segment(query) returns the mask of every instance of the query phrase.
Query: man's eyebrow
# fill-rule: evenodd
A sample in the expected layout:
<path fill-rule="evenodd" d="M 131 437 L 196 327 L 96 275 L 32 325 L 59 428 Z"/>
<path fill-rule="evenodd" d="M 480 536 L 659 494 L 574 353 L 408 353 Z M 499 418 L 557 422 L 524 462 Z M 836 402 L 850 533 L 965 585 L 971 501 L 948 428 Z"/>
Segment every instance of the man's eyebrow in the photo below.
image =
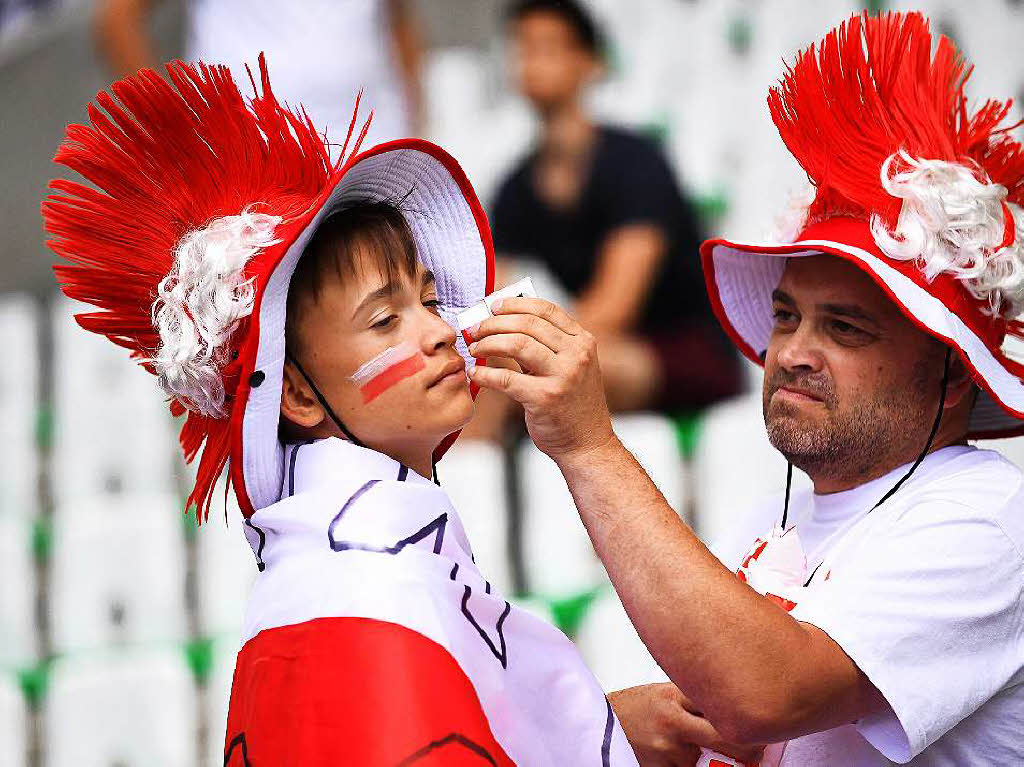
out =
<path fill-rule="evenodd" d="M 877 326 L 878 322 L 872 315 L 856 304 L 842 304 L 826 303 L 818 305 L 819 310 L 835 315 L 846 317 L 867 322 L 873 325 Z"/>

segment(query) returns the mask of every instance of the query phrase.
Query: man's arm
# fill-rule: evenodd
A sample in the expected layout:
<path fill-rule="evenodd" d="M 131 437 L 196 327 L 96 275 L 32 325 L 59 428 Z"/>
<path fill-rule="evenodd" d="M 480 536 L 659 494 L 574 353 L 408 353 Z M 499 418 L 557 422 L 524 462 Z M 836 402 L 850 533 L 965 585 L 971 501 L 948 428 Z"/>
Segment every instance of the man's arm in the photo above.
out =
<path fill-rule="evenodd" d="M 852 722 L 884 705 L 880 695 L 840 647 L 818 628 L 798 622 L 736 578 L 707 549 L 675 513 L 636 460 L 615 437 L 604 400 L 594 338 L 558 307 L 538 299 L 507 299 L 493 309 L 495 314 L 476 329 L 475 357 L 512 357 L 527 373 L 477 367 L 471 375 L 475 384 L 504 391 L 524 405 L 528 429 L 537 446 L 554 459 L 564 476 L 593 543 L 642 639 L 670 678 L 728 741 L 742 743 L 774 742 Z"/>

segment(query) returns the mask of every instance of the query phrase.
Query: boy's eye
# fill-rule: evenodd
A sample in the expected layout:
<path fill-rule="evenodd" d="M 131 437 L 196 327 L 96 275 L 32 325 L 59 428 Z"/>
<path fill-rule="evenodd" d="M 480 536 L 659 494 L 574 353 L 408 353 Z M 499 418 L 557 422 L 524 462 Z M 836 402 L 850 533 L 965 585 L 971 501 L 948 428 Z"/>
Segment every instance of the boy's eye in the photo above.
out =
<path fill-rule="evenodd" d="M 372 328 L 385 328 L 389 326 L 398 316 L 392 314 L 372 324 Z"/>
<path fill-rule="evenodd" d="M 433 309 L 438 309 L 442 306 L 441 302 L 437 299 L 424 300 L 423 305 Z"/>

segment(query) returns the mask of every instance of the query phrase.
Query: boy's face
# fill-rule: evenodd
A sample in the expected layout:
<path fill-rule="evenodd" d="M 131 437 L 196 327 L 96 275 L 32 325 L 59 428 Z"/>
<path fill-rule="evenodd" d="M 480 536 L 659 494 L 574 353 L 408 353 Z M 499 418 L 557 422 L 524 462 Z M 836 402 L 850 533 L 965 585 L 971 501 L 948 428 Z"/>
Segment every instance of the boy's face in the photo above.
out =
<path fill-rule="evenodd" d="M 456 333 L 439 315 L 434 277 L 417 262 L 415 275 L 397 272 L 390 283 L 374 256 L 361 249 L 353 262 L 353 275 L 328 280 L 317 300 L 306 300 L 299 313 L 298 347 L 292 351 L 344 425 L 367 446 L 394 457 L 418 450 L 430 451 L 448 435 L 463 427 L 475 412 L 462 358 L 454 347 Z M 316 436 L 341 435 L 292 364 L 286 364 L 282 398 L 282 416 Z"/>

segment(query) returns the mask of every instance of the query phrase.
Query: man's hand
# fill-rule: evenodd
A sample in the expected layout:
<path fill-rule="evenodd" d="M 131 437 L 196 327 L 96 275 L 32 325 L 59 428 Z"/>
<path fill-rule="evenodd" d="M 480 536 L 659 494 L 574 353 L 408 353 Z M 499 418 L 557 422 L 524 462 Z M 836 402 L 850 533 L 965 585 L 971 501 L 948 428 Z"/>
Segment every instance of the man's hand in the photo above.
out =
<path fill-rule="evenodd" d="M 608 694 L 608 698 L 642 767 L 691 767 L 698 762 L 701 747 L 732 757 L 737 760 L 756 764 L 762 755 L 763 747 L 737 745 L 724 742 L 709 721 L 703 718 L 692 703 L 671 683 L 663 683 L 635 687 Z"/>
<path fill-rule="evenodd" d="M 471 371 L 471 381 L 483 387 L 503 392 L 524 406 L 527 428 L 538 448 L 557 461 L 568 455 L 585 453 L 611 442 L 614 438 L 599 367 L 596 342 L 593 336 L 559 307 L 542 299 L 510 298 L 494 304 L 492 316 L 470 331 L 475 341 L 469 349 L 475 357 L 503 357 L 513 359 L 524 372 L 479 366 Z"/>

